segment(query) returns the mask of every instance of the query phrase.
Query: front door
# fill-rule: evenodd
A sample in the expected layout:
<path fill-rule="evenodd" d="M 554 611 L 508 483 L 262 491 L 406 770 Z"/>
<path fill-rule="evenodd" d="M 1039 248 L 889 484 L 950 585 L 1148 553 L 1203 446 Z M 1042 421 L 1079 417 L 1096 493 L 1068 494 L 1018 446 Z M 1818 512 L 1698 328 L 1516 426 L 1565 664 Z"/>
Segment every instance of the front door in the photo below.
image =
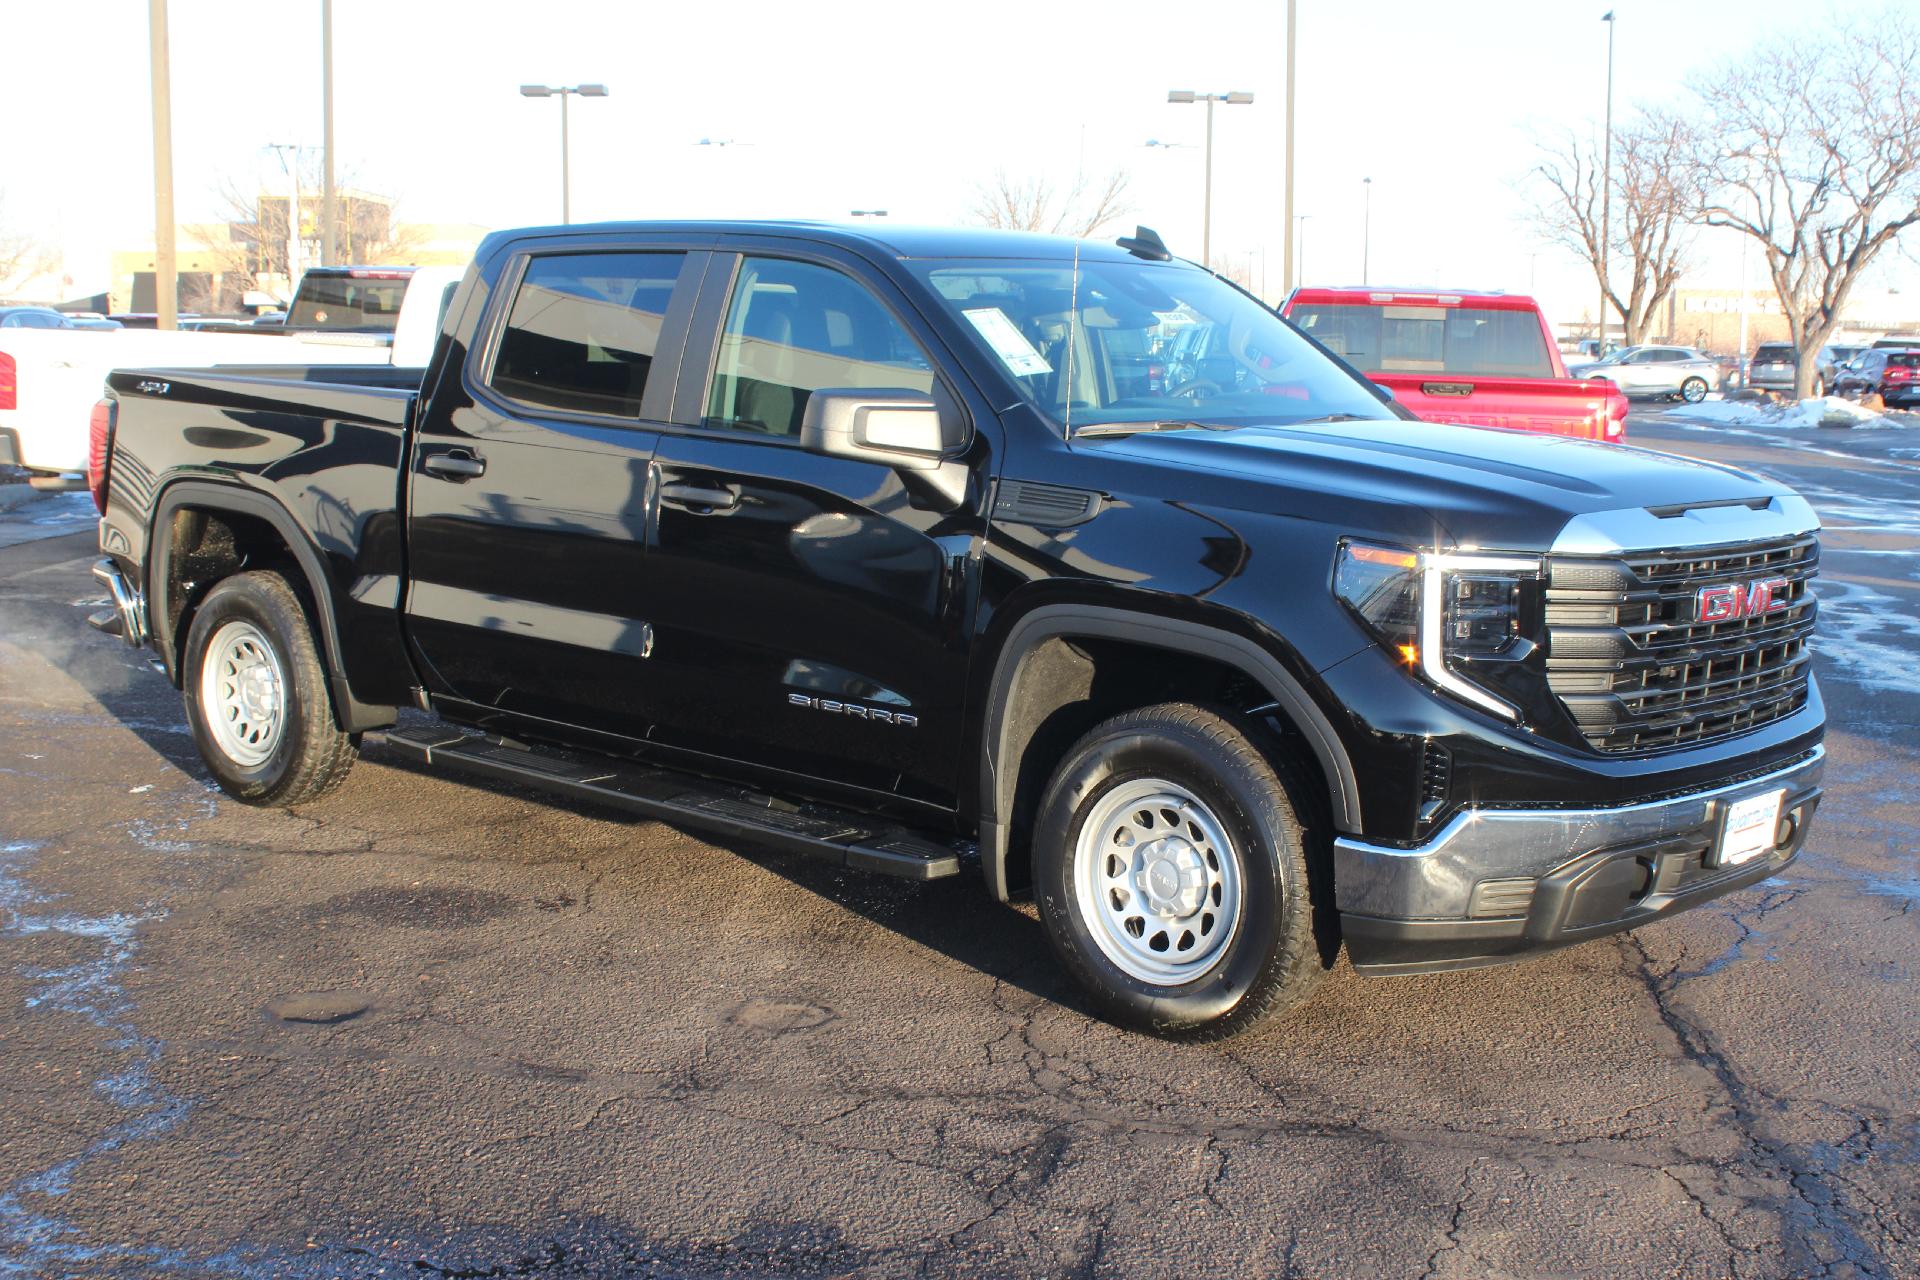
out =
<path fill-rule="evenodd" d="M 512 260 L 497 279 L 493 309 L 468 360 L 464 384 L 437 390 L 416 436 L 410 479 L 408 631 L 430 689 L 451 714 L 490 724 L 496 715 L 594 726 L 629 737 L 644 737 L 650 725 L 645 661 L 651 634 L 643 580 L 649 479 L 659 421 L 667 416 L 685 327 L 707 254 L 630 246 L 533 253 Z"/>
<path fill-rule="evenodd" d="M 804 451 L 798 432 L 810 392 L 825 387 L 948 392 L 928 354 L 932 340 L 885 281 L 859 278 L 854 264 L 771 256 L 715 257 L 707 288 L 725 290 L 724 308 L 702 301 L 721 322 L 711 366 L 697 404 L 660 437 L 656 453 L 657 515 L 648 568 L 658 686 L 656 742 L 944 807 L 955 803 L 965 684 L 966 639 L 978 538 L 983 532 L 987 442 L 975 433 L 957 466 L 964 483 L 941 494 L 912 471 Z"/>

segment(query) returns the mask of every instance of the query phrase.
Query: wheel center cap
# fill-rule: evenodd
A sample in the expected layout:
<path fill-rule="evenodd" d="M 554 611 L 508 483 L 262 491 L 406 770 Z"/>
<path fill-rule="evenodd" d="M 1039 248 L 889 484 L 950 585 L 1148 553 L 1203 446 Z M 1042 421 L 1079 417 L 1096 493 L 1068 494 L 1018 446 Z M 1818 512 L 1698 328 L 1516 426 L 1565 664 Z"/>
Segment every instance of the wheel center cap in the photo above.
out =
<path fill-rule="evenodd" d="M 1198 851 L 1187 840 L 1175 837 L 1156 842 L 1145 849 L 1135 881 L 1137 887 L 1154 913 L 1164 918 L 1184 918 L 1198 911 L 1204 899 L 1206 884 L 1205 865 Z"/>

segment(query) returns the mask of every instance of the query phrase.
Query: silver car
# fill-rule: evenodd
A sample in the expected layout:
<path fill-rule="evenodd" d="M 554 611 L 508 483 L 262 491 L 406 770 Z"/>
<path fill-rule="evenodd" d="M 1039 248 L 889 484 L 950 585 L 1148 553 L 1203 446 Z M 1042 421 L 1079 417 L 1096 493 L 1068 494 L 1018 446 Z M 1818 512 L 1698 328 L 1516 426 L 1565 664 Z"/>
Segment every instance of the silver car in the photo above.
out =
<path fill-rule="evenodd" d="M 1749 382 L 1753 388 L 1789 393 L 1793 390 L 1798 360 L 1796 349 L 1789 342 L 1762 343 L 1756 348 L 1750 365 Z M 1833 347 L 1823 347 L 1819 353 L 1811 390 L 1814 397 L 1824 396 L 1833 385 L 1838 371 L 1839 362 Z"/>
<path fill-rule="evenodd" d="M 1689 403 L 1698 403 L 1721 385 L 1721 368 L 1713 358 L 1695 349 L 1670 346 L 1641 345 L 1624 348 L 1598 362 L 1570 367 L 1569 374 L 1577 378 L 1597 378 L 1611 381 L 1630 397 L 1639 396 L 1677 397 Z"/>

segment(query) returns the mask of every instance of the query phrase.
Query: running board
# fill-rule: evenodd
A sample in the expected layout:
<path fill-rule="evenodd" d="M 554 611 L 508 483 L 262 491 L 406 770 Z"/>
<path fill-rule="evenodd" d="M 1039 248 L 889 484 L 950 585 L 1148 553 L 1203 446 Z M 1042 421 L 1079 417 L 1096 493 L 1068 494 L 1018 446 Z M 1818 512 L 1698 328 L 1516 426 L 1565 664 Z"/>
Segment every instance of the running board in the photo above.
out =
<path fill-rule="evenodd" d="M 946 842 L 880 819 L 816 805 L 793 805 L 764 794 L 711 780 L 586 753 L 525 746 L 440 725 L 387 730 L 383 738 L 390 748 L 417 762 L 522 784 L 726 836 L 743 838 L 854 869 L 922 881 L 957 875 L 964 844 Z"/>

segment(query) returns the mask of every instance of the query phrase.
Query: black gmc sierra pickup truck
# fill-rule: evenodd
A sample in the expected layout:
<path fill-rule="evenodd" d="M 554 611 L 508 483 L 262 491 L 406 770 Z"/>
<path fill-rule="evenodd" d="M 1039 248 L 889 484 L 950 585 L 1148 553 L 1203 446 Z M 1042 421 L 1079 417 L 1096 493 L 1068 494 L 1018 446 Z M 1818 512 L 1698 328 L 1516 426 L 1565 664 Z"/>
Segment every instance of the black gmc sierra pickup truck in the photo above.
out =
<path fill-rule="evenodd" d="M 1361 972 L 1400 973 L 1482 964 L 1639 925 L 1772 875 L 1799 853 L 1819 794 L 1824 711 L 1808 664 L 1819 524 L 1803 498 L 1757 476 L 1621 446 L 1423 422 L 1247 294 L 1141 234 L 1109 245 L 1010 233 L 770 223 L 580 225 L 492 235 L 452 299 L 426 369 L 292 367 L 261 372 L 117 371 L 94 415 L 93 476 L 110 609 L 96 622 L 158 652 L 209 769 L 228 794 L 255 805 L 301 805 L 340 785 L 369 731 L 406 756 L 915 880 L 951 875 L 976 861 L 994 898 L 1032 895 L 1062 961 L 1110 1017 L 1163 1034 L 1215 1036 L 1302 1001 L 1344 947 Z M 1219 331 L 1191 369 L 1162 358 L 1196 324 Z"/>

